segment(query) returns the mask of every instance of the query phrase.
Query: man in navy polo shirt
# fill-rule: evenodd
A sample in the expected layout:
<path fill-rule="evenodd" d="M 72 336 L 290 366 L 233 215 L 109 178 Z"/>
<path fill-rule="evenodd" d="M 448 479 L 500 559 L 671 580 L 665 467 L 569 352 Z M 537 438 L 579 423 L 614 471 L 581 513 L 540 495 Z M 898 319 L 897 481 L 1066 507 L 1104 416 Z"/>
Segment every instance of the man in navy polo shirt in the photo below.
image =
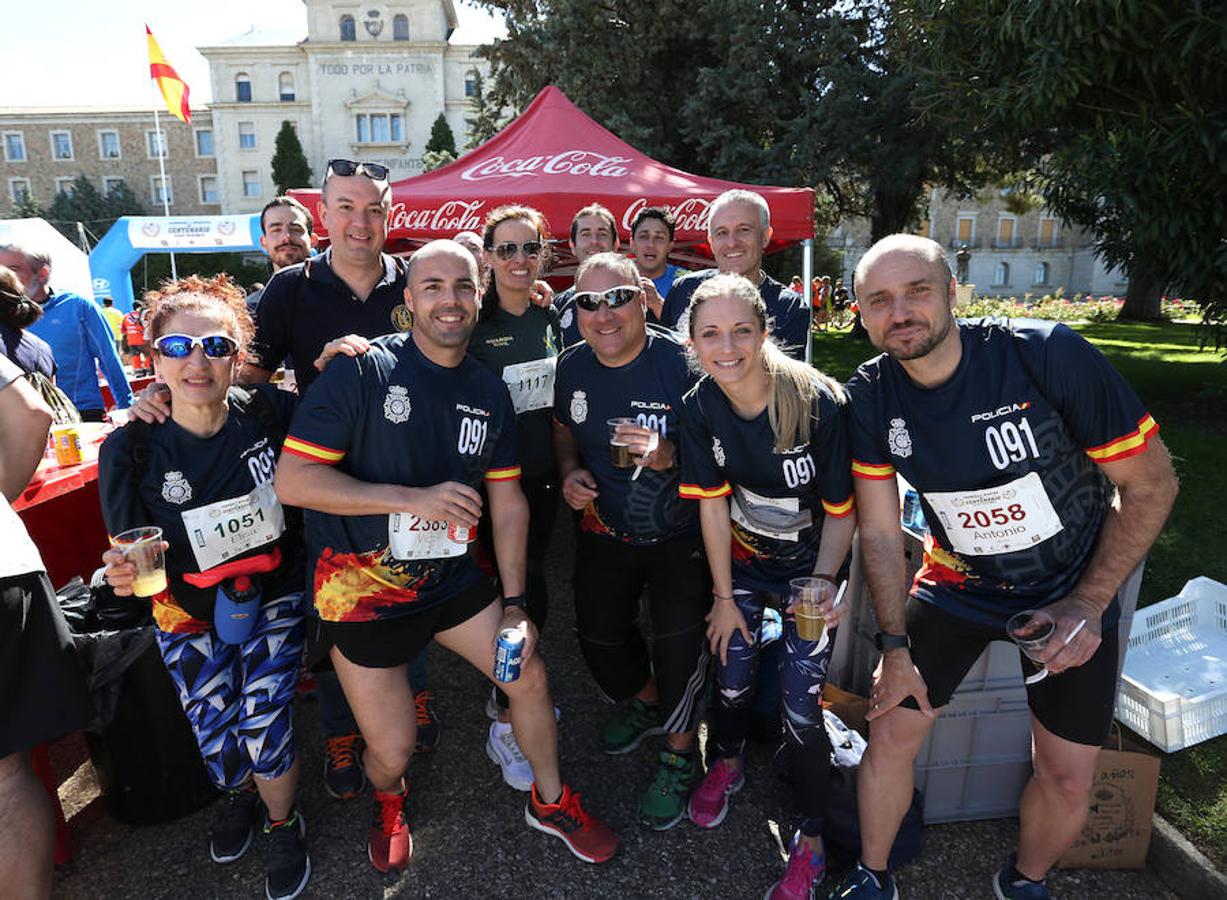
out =
<path fill-rule="evenodd" d="M 1150 549 L 1172 507 L 1178 486 L 1157 426 L 1129 386 L 1096 349 L 1065 325 L 1026 320 L 954 319 L 955 282 L 940 246 L 927 238 L 897 234 L 880 241 L 858 262 L 855 283 L 862 321 L 880 356 L 863 364 L 848 384 L 850 439 L 864 569 L 881 630 L 877 641 L 884 654 L 870 698 L 871 737 L 860 770 L 858 791 L 863 856 L 837 895 L 849 898 L 897 898 L 898 892 L 887 869 L 889 851 L 912 795 L 914 758 L 939 712 L 989 641 L 1006 639 L 1005 623 L 1014 613 L 1042 608 L 1056 624 L 1042 656 L 1047 676 L 1024 660 L 1032 719 L 1034 774 L 1021 795 L 1019 845 L 993 879 L 995 897 L 1042 900 L 1050 895 L 1042 879 L 1084 827 L 1099 748 L 1111 722 L 1117 677 L 1117 589 Z M 896 471 L 918 490 L 931 534 L 910 594 L 904 578 Z"/>
<path fill-rule="evenodd" d="M 534 783 L 525 816 L 529 826 L 561 838 L 575 855 L 589 862 L 605 862 L 615 853 L 618 838 L 585 811 L 559 774 L 556 726 L 543 663 L 535 650 L 536 630 L 522 609 L 529 508 L 518 483 L 515 412 L 503 381 L 465 353 L 477 319 L 477 267 L 470 253 L 453 241 L 434 241 L 417 252 L 409 264 L 405 300 L 417 319 L 411 333 L 376 339 L 365 354 L 333 361 L 301 403 L 289 430 L 276 485 L 283 502 L 305 508 L 312 596 L 334 664 L 365 739 L 364 767 L 375 790 L 375 814 L 368 845 L 370 860 L 381 872 L 405 867 L 413 850 L 405 808 L 408 787 L 403 777 L 414 742 L 413 698 L 405 677 L 406 664 L 434 639 L 492 678 L 495 639 L 502 630 L 516 628 L 526 635 L 519 678 L 500 684 L 509 697 L 512 725 L 519 745 L 533 767 Z M 484 481 L 505 604 L 476 564 L 469 539 L 454 533 L 459 524 L 472 536 L 481 516 Z"/>
<path fill-rule="evenodd" d="M 763 252 L 772 238 L 769 207 L 765 199 L 757 193 L 735 188 L 722 194 L 712 204 L 709 211 L 708 239 L 717 267 L 688 274 L 676 280 L 665 299 L 659 319 L 662 325 L 685 332 L 679 323 L 689 306 L 691 297 L 699 284 L 719 272 L 742 275 L 758 286 L 767 308 L 770 333 L 785 352 L 797 359 L 804 359 L 810 324 L 810 313 L 802 296 L 766 274 L 761 267 Z"/>

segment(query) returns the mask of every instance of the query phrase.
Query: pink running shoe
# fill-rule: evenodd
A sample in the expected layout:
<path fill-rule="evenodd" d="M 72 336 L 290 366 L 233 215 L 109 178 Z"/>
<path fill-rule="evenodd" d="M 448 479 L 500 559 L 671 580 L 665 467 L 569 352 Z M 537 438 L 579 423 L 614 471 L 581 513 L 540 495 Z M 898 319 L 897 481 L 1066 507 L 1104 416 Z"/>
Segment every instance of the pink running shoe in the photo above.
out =
<path fill-rule="evenodd" d="M 734 766 L 732 759 L 722 758 L 713 763 L 700 786 L 691 795 L 688 806 L 689 819 L 695 824 L 704 828 L 716 828 L 724 819 L 728 810 L 728 797 L 742 788 L 744 784 L 744 758 L 737 756 L 736 761 L 741 764 Z"/>
<path fill-rule="evenodd" d="M 789 860 L 783 878 L 768 889 L 764 896 L 764 900 L 813 900 L 815 892 L 825 873 L 825 854 L 816 854 L 801 842 L 798 832 L 791 842 Z"/>

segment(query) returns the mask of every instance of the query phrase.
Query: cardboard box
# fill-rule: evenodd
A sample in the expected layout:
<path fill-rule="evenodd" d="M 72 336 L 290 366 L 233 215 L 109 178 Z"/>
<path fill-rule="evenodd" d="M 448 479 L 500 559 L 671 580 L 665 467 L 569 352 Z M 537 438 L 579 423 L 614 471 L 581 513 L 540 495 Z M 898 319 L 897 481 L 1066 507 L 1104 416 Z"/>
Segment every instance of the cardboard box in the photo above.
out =
<path fill-rule="evenodd" d="M 868 708 L 868 699 L 848 691 L 828 682 L 823 686 L 822 705 L 833 712 L 850 728 L 867 738 L 868 730 L 866 715 Z"/>

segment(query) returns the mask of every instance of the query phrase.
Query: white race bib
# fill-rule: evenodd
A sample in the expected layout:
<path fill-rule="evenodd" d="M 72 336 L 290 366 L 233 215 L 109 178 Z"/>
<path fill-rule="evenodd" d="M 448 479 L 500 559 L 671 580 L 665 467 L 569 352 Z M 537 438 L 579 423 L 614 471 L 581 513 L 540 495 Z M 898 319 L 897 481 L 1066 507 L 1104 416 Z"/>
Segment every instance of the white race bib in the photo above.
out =
<path fill-rule="evenodd" d="M 772 511 L 779 511 L 788 522 L 794 520 L 800 509 L 798 498 L 769 498 L 760 496 L 743 488 L 738 488 L 731 497 L 730 508 L 731 519 L 749 531 L 774 539 L 794 542 L 799 539 L 799 532 L 795 530 L 785 531 L 774 530 L 768 526 Z M 744 495 L 747 502 L 754 507 L 754 520 L 749 517 L 737 497 L 738 492 Z"/>
<path fill-rule="evenodd" d="M 285 531 L 284 512 L 276 497 L 272 482 L 264 482 L 247 495 L 183 511 L 181 515 L 199 571 L 203 572 L 238 556 L 247 551 L 275 540 Z"/>
<path fill-rule="evenodd" d="M 924 497 L 938 517 L 954 551 L 962 555 L 981 556 L 1016 552 L 1034 547 L 1061 531 L 1063 526 L 1044 488 L 1039 473 L 1032 472 L 1025 476 L 998 487 L 974 491 L 952 492 L 924 492 Z"/>
<path fill-rule="evenodd" d="M 552 408 L 554 403 L 554 386 L 557 357 L 549 357 L 511 365 L 504 368 L 502 379 L 507 384 L 513 403 L 516 414 L 544 408 Z"/>
<path fill-rule="evenodd" d="M 461 556 L 467 552 L 468 544 L 452 541 L 448 536 L 448 522 L 438 520 L 425 520 L 413 513 L 401 512 L 389 515 L 389 534 L 390 550 L 394 558 L 401 560 L 416 560 L 446 558 Z"/>

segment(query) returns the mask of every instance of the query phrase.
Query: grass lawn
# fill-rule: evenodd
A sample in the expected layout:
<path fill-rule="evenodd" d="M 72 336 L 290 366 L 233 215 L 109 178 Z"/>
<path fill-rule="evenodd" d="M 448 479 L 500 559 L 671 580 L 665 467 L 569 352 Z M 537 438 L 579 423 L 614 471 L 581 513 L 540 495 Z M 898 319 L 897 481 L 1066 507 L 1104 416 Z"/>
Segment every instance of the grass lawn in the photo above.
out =
<path fill-rule="evenodd" d="M 1109 358 L 1136 390 L 1160 426 L 1162 437 L 1172 454 L 1182 487 L 1171 519 L 1149 556 L 1139 602 L 1141 607 L 1177 594 L 1188 579 L 1203 574 L 1227 584 L 1227 554 L 1223 549 L 1227 526 L 1227 366 L 1215 352 L 1198 352 L 1195 326 L 1169 323 L 1156 325 L 1105 323 L 1074 326 Z M 1160 812 L 1227 871 L 1227 735 L 1163 757 L 1158 806 Z M 875 352 L 867 342 L 851 340 L 845 333 L 819 333 L 814 342 L 814 363 L 829 374 L 846 381 L 858 364 Z"/>

